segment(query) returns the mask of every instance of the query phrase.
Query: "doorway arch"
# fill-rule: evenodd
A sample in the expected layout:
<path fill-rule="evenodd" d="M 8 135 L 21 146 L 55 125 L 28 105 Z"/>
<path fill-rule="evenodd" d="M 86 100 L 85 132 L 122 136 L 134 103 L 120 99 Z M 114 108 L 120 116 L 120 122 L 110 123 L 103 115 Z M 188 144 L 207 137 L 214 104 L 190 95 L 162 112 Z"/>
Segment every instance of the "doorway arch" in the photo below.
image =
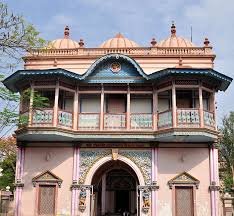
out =
<path fill-rule="evenodd" d="M 90 205 L 93 206 L 93 215 L 97 216 L 108 215 L 115 215 L 123 213 L 125 211 L 132 213 L 132 215 L 136 214 L 138 202 L 137 189 L 137 185 L 145 185 L 144 178 L 139 168 L 129 159 L 123 156 L 118 155 L 118 160 L 113 160 L 111 156 L 107 156 L 101 159 L 95 163 L 89 171 L 86 177 L 85 182 L 86 185 L 92 185 L 94 190 L 94 200 L 92 200 L 93 204 Z"/>

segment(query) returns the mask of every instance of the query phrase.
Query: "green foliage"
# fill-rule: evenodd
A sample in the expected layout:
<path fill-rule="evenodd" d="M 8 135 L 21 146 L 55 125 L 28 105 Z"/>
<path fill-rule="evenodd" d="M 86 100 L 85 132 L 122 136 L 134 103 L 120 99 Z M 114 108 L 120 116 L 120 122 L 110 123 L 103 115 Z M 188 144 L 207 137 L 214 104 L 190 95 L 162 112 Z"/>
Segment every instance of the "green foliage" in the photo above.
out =
<path fill-rule="evenodd" d="M 233 186 L 234 178 L 234 112 L 230 112 L 230 114 L 229 115 L 224 117 L 222 122 L 222 126 L 220 131 L 222 135 L 222 136 L 219 143 L 219 149 L 221 158 L 220 159 L 224 164 L 224 176 L 223 180 L 226 190 L 231 190 L 229 189 Z"/>
<path fill-rule="evenodd" d="M 1 162 L 0 161 L 0 166 L 2 169 L 2 176 L 0 178 L 0 189 L 5 189 L 7 185 L 8 186 L 10 186 L 12 190 L 13 189 L 15 180 L 15 168 L 14 168 L 16 165 L 16 156 L 17 155 L 13 154 L 8 156 Z"/>

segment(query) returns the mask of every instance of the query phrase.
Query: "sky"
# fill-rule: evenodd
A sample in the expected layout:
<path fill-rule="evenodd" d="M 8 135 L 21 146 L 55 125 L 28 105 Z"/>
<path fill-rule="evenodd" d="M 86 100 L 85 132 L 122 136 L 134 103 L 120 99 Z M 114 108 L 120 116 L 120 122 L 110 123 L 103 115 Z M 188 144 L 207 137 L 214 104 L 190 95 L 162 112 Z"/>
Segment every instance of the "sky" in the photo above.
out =
<path fill-rule="evenodd" d="M 204 37 L 208 37 L 216 55 L 215 65 L 214 69 L 231 77 L 234 78 L 234 40 L 234 18 L 233 14 L 234 0 L 155 0 L 36 0 L 3 0 L 14 13 L 24 16 L 27 21 L 34 25 L 44 39 L 51 40 L 63 37 L 64 25 L 70 26 L 70 34 L 72 39 L 79 40 L 80 38 L 84 39 L 86 47 L 95 47 L 99 45 L 107 39 L 112 37 L 119 32 L 143 46 L 148 46 L 153 36 L 159 41 L 169 36 L 171 23 L 174 21 L 177 28 L 177 34 L 189 39 L 191 34 L 191 25 L 193 30 L 193 42 L 198 46 L 203 46 Z M 219 92 L 217 97 L 218 117 L 218 122 L 231 111 L 234 111 L 234 81 L 226 92 Z"/>

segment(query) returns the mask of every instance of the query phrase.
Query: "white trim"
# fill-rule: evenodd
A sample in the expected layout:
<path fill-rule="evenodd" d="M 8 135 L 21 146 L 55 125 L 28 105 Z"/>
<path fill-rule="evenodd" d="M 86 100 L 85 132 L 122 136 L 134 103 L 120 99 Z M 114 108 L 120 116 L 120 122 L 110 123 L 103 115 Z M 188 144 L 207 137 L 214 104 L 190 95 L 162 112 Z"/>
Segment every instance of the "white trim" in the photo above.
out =
<path fill-rule="evenodd" d="M 85 181 L 84 185 L 91 185 L 92 181 L 92 179 L 98 169 L 103 165 L 108 162 L 112 160 L 112 156 L 106 156 L 98 161 L 92 166 L 87 175 Z M 136 174 L 138 178 L 139 182 L 140 185 L 143 186 L 145 185 L 145 183 L 143 175 L 140 170 L 134 162 L 133 162 L 129 159 L 123 156 L 119 155 L 118 157 L 118 161 L 119 160 L 130 166 L 134 171 Z"/>

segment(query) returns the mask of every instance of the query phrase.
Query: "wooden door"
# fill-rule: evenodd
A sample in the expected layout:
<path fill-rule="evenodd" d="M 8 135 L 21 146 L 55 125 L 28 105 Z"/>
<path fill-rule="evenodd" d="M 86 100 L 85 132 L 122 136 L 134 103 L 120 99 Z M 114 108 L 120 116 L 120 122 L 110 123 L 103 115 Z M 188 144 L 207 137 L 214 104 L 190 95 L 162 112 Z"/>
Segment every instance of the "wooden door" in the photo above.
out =
<path fill-rule="evenodd" d="M 38 209 L 38 215 L 43 216 L 54 216 L 55 214 L 55 202 L 56 186 L 54 185 L 40 185 L 39 188 L 39 192 Z"/>
<path fill-rule="evenodd" d="M 176 187 L 175 190 L 175 215 L 178 216 L 194 216 L 194 210 L 193 193 L 193 188 L 191 187 Z"/>
<path fill-rule="evenodd" d="M 125 103 L 125 99 L 124 98 L 120 98 L 116 97 L 117 98 L 112 97 L 114 98 L 110 98 L 108 99 L 107 112 L 110 113 L 124 113 L 126 111 L 125 107 L 126 107 Z"/>

